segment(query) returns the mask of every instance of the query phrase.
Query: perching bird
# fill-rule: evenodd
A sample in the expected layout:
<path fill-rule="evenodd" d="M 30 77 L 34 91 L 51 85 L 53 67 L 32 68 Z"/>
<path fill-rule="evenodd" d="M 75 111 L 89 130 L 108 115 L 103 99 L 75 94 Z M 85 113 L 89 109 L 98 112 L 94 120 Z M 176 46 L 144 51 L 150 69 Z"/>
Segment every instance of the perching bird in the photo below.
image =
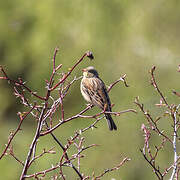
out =
<path fill-rule="evenodd" d="M 82 95 L 87 102 L 96 106 L 97 106 L 103 110 L 109 112 L 107 111 L 112 112 L 111 108 L 111 104 L 110 99 L 108 95 L 108 93 L 104 83 L 99 77 L 98 72 L 94 69 L 95 68 L 91 66 L 84 69 L 83 70 L 83 77 L 81 81 L 81 87 L 80 87 Z M 114 122 L 112 118 L 110 113 L 105 113 L 105 117 L 106 117 L 109 128 L 109 130 L 117 130 L 117 127 Z"/>

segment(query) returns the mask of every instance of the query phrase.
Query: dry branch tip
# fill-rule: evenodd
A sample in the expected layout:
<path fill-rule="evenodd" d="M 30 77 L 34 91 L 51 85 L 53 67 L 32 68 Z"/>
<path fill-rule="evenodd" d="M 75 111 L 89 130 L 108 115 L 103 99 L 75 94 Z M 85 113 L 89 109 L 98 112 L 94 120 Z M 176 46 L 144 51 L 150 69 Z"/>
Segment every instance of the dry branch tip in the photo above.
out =
<path fill-rule="evenodd" d="M 90 57 L 90 60 L 93 60 L 94 58 L 93 53 L 91 51 L 87 51 L 86 54 L 89 59 Z"/>

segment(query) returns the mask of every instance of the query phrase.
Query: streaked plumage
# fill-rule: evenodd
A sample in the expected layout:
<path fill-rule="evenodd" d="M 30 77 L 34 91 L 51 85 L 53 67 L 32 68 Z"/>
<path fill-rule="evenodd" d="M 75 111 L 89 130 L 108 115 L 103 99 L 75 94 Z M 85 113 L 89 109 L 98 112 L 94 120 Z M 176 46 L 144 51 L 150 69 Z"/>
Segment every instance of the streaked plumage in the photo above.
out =
<path fill-rule="evenodd" d="M 104 83 L 99 77 L 98 72 L 94 69 L 95 68 L 91 66 L 84 69 L 83 70 L 83 77 L 81 83 L 81 92 L 84 98 L 87 102 L 99 107 L 100 108 L 103 110 L 111 112 L 111 104 L 110 99 L 108 95 L 107 90 Z M 105 114 L 108 124 L 110 130 L 117 130 L 117 128 L 111 116 L 111 114 L 107 114 L 107 113 Z"/>

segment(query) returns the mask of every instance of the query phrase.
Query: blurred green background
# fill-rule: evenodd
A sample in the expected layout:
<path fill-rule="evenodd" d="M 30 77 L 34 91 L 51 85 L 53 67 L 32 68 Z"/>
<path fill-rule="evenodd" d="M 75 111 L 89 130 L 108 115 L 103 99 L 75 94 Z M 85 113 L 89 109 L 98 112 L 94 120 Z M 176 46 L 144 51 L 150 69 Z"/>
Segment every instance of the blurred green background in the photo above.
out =
<path fill-rule="evenodd" d="M 121 83 L 114 87 L 110 93 L 111 100 L 115 105 L 113 111 L 120 111 L 129 108 L 133 108 L 137 109 L 133 102 L 136 96 L 139 96 L 145 107 L 152 112 L 154 117 L 163 111 L 153 105 L 159 102 L 159 97 L 150 84 L 150 76 L 148 72 L 153 65 L 157 66 L 156 74 L 157 80 L 169 103 L 179 104 L 179 99 L 172 94 L 172 89 L 180 90 L 179 77 L 177 70 L 180 57 L 180 1 L 176 0 L 153 0 L 149 1 L 141 0 L 136 1 L 126 0 L 101 0 L 97 1 L 93 0 L 51 0 L 41 1 L 7 0 L 0 3 L 0 64 L 4 66 L 10 77 L 16 79 L 21 76 L 29 87 L 43 96 L 46 90 L 44 80 L 49 78 L 51 68 L 53 52 L 55 47 L 59 46 L 60 50 L 57 56 L 57 64 L 63 63 L 62 71 L 66 72 L 84 53 L 87 50 L 91 50 L 95 57 L 95 61 L 84 60 L 76 69 L 69 80 L 76 76 L 81 76 L 81 69 L 92 64 L 99 72 L 100 76 L 104 81 L 108 85 L 126 73 L 128 82 L 131 87 L 127 88 Z M 102 145 L 85 151 L 86 156 L 82 161 L 81 171 L 88 174 L 92 174 L 93 170 L 97 175 L 105 169 L 112 167 L 117 164 L 123 157 L 128 156 L 132 160 L 117 171 L 107 175 L 102 179 L 124 179 L 129 180 L 152 179 L 156 179 L 152 171 L 141 155 L 139 148 L 143 148 L 143 135 L 140 128 L 142 123 L 147 123 L 141 113 L 135 114 L 129 113 L 114 118 L 118 128 L 118 132 L 109 132 L 105 120 L 99 121 L 97 130 L 91 130 L 84 134 L 86 141 L 85 145 L 92 143 Z M 26 110 L 13 95 L 13 91 L 7 83 L 7 82 L 0 80 L 0 153 L 3 150 L 10 132 L 17 127 L 18 121 L 17 112 Z M 35 132 L 35 124 L 33 119 L 27 118 L 23 125 L 23 129 L 16 137 L 13 142 L 15 154 L 23 161 Z M 77 81 L 72 87 L 65 101 L 65 115 L 68 117 L 78 112 L 85 107 L 85 102 L 80 93 L 79 86 L 81 81 Z M 1 169 L 0 178 L 10 180 L 18 179 L 21 172 L 22 168 L 12 157 L 8 156 L 0 160 L 0 165 Z M 55 131 L 56 136 L 64 142 L 72 135 L 74 131 L 86 127 L 94 121 L 90 119 L 79 119 L 66 125 L 61 127 Z M 34 164 L 31 172 L 47 168 L 56 163 L 59 158 L 59 149 L 56 155 L 47 155 L 38 162 Z M 159 158 L 160 167 L 167 168 L 171 163 L 173 159 L 172 148 L 170 145 L 166 145 Z M 41 152 L 44 147 L 49 148 L 56 145 L 50 136 L 40 139 L 38 151 Z M 172 123 L 168 118 L 164 118 L 162 123 L 163 127 L 170 133 Z M 72 170 L 68 168 L 64 168 L 68 175 L 68 179 L 76 179 L 76 176 Z M 99 112 L 98 108 L 94 108 L 89 114 Z M 159 137 L 154 136 L 155 142 L 160 144 Z M 44 179 L 50 179 L 51 173 Z"/>

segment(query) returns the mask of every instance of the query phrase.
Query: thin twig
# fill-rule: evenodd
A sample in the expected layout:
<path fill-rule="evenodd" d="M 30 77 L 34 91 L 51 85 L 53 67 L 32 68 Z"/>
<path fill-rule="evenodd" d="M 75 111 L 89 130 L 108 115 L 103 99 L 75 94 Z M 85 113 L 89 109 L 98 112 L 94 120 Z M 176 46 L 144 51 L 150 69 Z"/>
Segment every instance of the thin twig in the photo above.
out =
<path fill-rule="evenodd" d="M 152 163 L 152 161 L 147 158 L 146 154 L 144 154 L 143 150 L 140 149 L 141 152 L 145 159 L 153 169 L 155 173 L 159 180 L 163 180 L 163 176 L 159 169 L 155 168 L 157 167 Z"/>
<path fill-rule="evenodd" d="M 29 163 L 29 165 L 30 167 L 32 163 L 37 159 L 41 157 L 45 154 L 55 154 L 56 153 L 53 149 L 55 148 L 54 147 L 50 148 L 47 152 L 44 148 L 43 151 L 43 152 L 37 156 L 34 157 L 34 159 L 33 157 Z"/>
<path fill-rule="evenodd" d="M 103 173 L 98 176 L 95 177 L 94 180 L 99 180 L 101 178 L 107 173 L 117 170 L 123 165 L 127 162 L 130 161 L 130 158 L 127 157 L 125 158 L 116 166 L 110 169 L 106 169 Z"/>
<path fill-rule="evenodd" d="M 55 89 L 61 84 L 65 81 L 75 68 L 85 57 L 89 57 L 92 53 L 89 51 L 87 51 L 78 61 L 68 72 L 69 73 L 65 74 L 63 78 L 55 85 L 53 85 L 55 86 L 50 89 L 52 91 Z"/>
<path fill-rule="evenodd" d="M 25 83 L 17 81 L 18 80 L 14 80 L 10 79 L 4 70 L 2 66 L 0 66 L 0 69 L 3 73 L 5 77 L 1 77 L 0 79 L 2 79 L 7 80 L 7 81 L 12 83 L 16 86 L 20 86 L 27 90 L 30 94 L 38 98 L 38 99 L 45 100 L 45 98 L 40 96 L 35 93 L 37 92 L 34 92 L 29 88 L 25 85 Z"/>
<path fill-rule="evenodd" d="M 24 163 L 20 160 L 18 160 L 20 159 L 16 157 L 13 150 L 13 146 L 11 145 L 9 148 L 9 154 L 18 162 L 23 166 L 24 166 Z"/>
<path fill-rule="evenodd" d="M 127 83 L 125 77 L 126 79 L 126 74 L 125 74 L 117 80 L 111 84 L 109 86 L 107 90 L 109 92 L 118 82 L 122 81 L 126 87 L 130 87 L 129 86 Z"/>
<path fill-rule="evenodd" d="M 36 104 L 30 109 L 30 111 L 24 114 L 20 114 L 20 122 L 17 128 L 14 133 L 11 133 L 10 138 L 9 137 L 8 142 L 5 149 L 4 150 L 1 156 L 0 157 L 0 161 L 2 158 L 6 153 L 13 139 L 21 128 L 21 126 L 25 118 L 31 113 L 34 108 L 35 108 Z"/>
<path fill-rule="evenodd" d="M 173 93 L 174 94 L 179 97 L 180 97 L 180 93 L 174 90 L 172 91 Z"/>
<path fill-rule="evenodd" d="M 138 98 L 136 98 L 135 101 L 135 103 L 140 109 L 143 113 L 144 115 L 147 119 L 150 124 L 151 128 L 157 132 L 157 133 L 165 138 L 172 144 L 172 140 L 159 129 L 157 124 L 156 121 L 154 121 L 149 112 L 144 110 L 144 108 L 143 104 L 140 104 Z"/>
<path fill-rule="evenodd" d="M 156 67 L 157 66 L 153 66 L 150 71 L 151 75 L 151 80 L 152 84 L 156 90 L 157 90 L 164 102 L 167 106 L 169 109 L 170 107 L 167 101 L 162 93 L 159 88 L 156 82 L 154 74 Z"/>

